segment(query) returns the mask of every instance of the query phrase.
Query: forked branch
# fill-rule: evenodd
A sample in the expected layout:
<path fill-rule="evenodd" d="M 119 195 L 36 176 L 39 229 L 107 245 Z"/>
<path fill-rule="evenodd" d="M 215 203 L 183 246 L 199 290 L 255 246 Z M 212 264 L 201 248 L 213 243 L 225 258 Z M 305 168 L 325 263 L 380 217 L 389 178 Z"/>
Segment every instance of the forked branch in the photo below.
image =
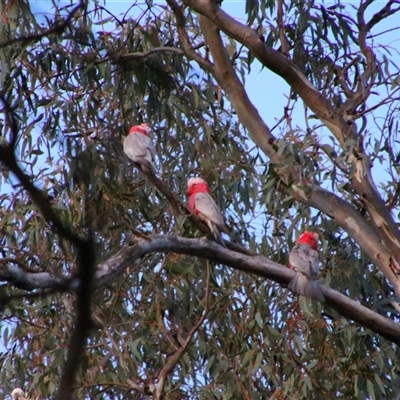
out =
<path fill-rule="evenodd" d="M 247 255 L 233 251 L 205 238 L 190 239 L 176 236 L 156 235 L 149 235 L 145 238 L 137 236 L 133 245 L 124 247 L 109 259 L 98 265 L 93 284 L 94 288 L 112 281 L 123 273 L 125 269 L 149 254 L 156 253 L 173 253 L 190 255 L 228 266 L 235 269 L 267 279 L 271 280 L 285 287 L 294 276 L 295 272 L 288 268 L 259 255 Z M 356 322 L 383 336 L 394 343 L 400 344 L 400 326 L 392 320 L 377 313 L 336 291 L 321 284 L 322 291 L 326 299 L 326 304 L 336 310 L 339 314 Z M 70 286 L 70 290 L 79 285 L 79 281 L 71 280 L 74 284 Z M 397 317 L 397 311 L 393 309 L 393 315 Z"/>

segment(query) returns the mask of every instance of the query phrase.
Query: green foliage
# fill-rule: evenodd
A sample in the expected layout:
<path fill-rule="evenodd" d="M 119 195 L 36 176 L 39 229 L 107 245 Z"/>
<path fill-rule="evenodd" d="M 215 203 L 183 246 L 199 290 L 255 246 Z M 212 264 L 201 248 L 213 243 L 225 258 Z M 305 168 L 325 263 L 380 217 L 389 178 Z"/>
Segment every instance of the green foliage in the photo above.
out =
<path fill-rule="evenodd" d="M 158 155 L 160 178 L 184 199 L 187 177 L 200 174 L 211 186 L 213 196 L 224 211 L 232 231 L 232 240 L 285 265 L 297 231 L 309 226 L 322 232 L 322 275 L 328 285 L 386 315 L 396 315 L 386 300 L 392 293 L 382 275 L 353 241 L 326 216 L 311 210 L 288 193 L 287 187 L 297 176 L 285 183 L 277 176 L 290 166 L 297 165 L 305 181 L 314 180 L 327 188 L 333 188 L 362 212 L 362 205 L 347 188 L 343 166 L 357 143 L 348 143 L 346 150 L 319 140 L 320 127 L 307 118 L 302 129 L 293 129 L 289 122 L 281 124 L 277 152 L 284 162 L 273 165 L 254 147 L 226 98 L 223 103 L 216 101 L 217 86 L 214 78 L 178 51 L 148 51 L 167 46 L 180 48 L 174 19 L 162 6 L 153 6 L 134 19 L 119 19 L 93 1 L 84 12 L 76 12 L 64 30 L 52 32 L 38 40 L 17 41 L 0 47 L 0 89 L 17 114 L 19 126 L 16 154 L 23 169 L 48 196 L 63 223 L 82 235 L 92 229 L 99 263 L 130 242 L 133 229 L 146 233 L 177 234 L 193 238 L 199 233 L 180 216 L 175 215 L 165 198 L 138 173 L 122 152 L 121 141 L 132 124 L 146 121 L 152 128 Z M 297 299 L 281 286 L 220 265 L 211 265 L 209 300 L 210 312 L 168 380 L 165 399 L 202 399 L 323 398 L 327 399 L 394 398 L 398 391 L 399 356 L 397 347 L 364 328 L 355 325 L 327 307 Z M 150 388 L 168 359 L 204 313 L 207 275 L 206 261 L 192 257 L 160 254 L 148 256 L 94 294 L 93 325 L 76 382 L 77 398 L 115 399 L 142 398 L 129 384 L 129 379 Z M 58 385 L 75 316 L 75 297 L 71 294 L 42 294 L 10 302 L 2 316 L 1 331 L 0 378 L 6 395 L 15 385 L 29 388 L 30 394 L 49 398 Z M 286 29 L 292 45 L 302 38 L 300 51 L 307 55 L 301 66 L 312 83 L 339 106 L 344 102 L 343 94 L 331 71 L 333 62 L 346 63 L 356 44 L 355 25 L 339 2 L 329 9 L 314 2 L 291 1 L 285 7 Z M 15 178 L 2 170 L 0 202 L 0 247 L 3 256 L 17 259 L 33 271 L 69 274 L 76 272 L 76 249 L 52 230 Z M 2 42 L 40 32 L 39 26 L 52 27 L 52 21 L 33 14 L 26 2 L 17 1 L 7 10 L 1 1 L 3 23 L 0 27 Z M 276 17 L 275 1 L 246 1 L 246 12 L 249 26 Z M 391 149 L 390 168 L 397 167 L 398 124 L 388 111 L 386 144 Z M 237 70 L 244 76 L 254 59 L 233 40 L 226 43 L 232 57 L 237 56 Z M 194 47 L 203 41 L 196 16 L 187 13 L 188 32 Z M 398 181 L 394 172 L 381 193 L 398 195 Z M 270 25 L 266 43 L 275 46 L 280 35 Z M 387 72 L 381 70 L 377 87 L 392 85 Z M 11 132 L 0 115 L 3 140 L 10 140 Z M 22 291 L 9 284 L 0 289 L 9 295 L 18 295 Z M 73 9 L 71 5 L 54 12 L 54 19 Z M 292 94 L 293 107 L 302 107 Z M 351 77 L 358 75 L 355 65 Z"/>

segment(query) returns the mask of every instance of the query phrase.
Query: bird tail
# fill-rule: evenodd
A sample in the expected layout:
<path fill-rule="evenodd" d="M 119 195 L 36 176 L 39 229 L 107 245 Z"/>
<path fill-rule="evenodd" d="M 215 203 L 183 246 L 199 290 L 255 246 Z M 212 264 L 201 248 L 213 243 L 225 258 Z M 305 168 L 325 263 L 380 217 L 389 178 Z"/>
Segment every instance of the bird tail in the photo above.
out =
<path fill-rule="evenodd" d="M 156 170 L 157 171 L 155 166 L 154 163 L 146 159 L 142 159 L 139 165 L 140 169 L 144 172 L 147 173 L 151 172 L 154 174 L 156 174 Z"/>
<path fill-rule="evenodd" d="M 207 224 L 216 242 L 220 243 L 222 246 L 226 247 L 226 246 L 219 230 L 217 226 L 215 226 L 212 222 L 207 220 Z"/>
<path fill-rule="evenodd" d="M 295 276 L 291 280 L 288 285 L 289 289 L 296 293 L 317 301 L 321 302 L 325 302 L 325 297 L 317 281 L 310 280 L 306 275 L 297 272 Z"/>
<path fill-rule="evenodd" d="M 216 241 L 222 245 L 222 246 L 226 247 L 226 246 L 220 232 L 217 227 L 214 226 L 214 230 L 212 232 Z"/>

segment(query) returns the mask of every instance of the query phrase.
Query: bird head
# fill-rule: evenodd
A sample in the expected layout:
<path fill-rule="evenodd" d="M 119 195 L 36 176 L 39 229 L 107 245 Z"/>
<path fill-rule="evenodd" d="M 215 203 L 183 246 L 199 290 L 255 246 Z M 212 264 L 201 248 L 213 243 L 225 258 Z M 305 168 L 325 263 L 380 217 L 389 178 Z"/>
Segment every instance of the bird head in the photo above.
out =
<path fill-rule="evenodd" d="M 210 193 L 209 192 L 208 184 L 201 178 L 197 177 L 194 177 L 189 179 L 188 184 L 188 189 L 187 189 L 189 196 L 195 193 L 202 192 Z"/>
<path fill-rule="evenodd" d="M 317 250 L 319 237 L 318 233 L 306 231 L 300 236 L 297 242 L 299 244 L 305 244 L 309 245 L 312 249 Z"/>
<path fill-rule="evenodd" d="M 143 124 L 132 126 L 129 131 L 129 134 L 138 133 L 145 134 L 143 135 L 149 136 L 150 134 L 150 130 L 149 126 L 145 123 L 141 123 Z"/>

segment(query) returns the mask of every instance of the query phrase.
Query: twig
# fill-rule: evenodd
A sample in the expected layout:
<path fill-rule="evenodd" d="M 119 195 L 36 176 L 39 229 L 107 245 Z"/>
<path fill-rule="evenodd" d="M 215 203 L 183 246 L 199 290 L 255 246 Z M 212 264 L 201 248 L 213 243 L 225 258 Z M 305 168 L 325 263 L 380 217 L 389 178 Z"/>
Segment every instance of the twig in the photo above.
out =
<path fill-rule="evenodd" d="M 279 36 L 281 44 L 281 51 L 283 55 L 289 56 L 289 44 L 286 36 L 286 32 L 285 25 L 283 19 L 284 14 L 283 11 L 283 0 L 278 0 L 277 13 L 277 19 L 279 32 Z"/>
<path fill-rule="evenodd" d="M 174 47 L 163 46 L 161 47 L 154 48 L 144 52 L 141 52 L 129 53 L 121 55 L 114 60 L 118 61 L 122 60 L 124 61 L 128 60 L 132 60 L 140 58 L 144 58 L 155 53 L 162 52 L 173 52 L 181 55 L 186 53 L 184 51 L 178 48 Z"/>

